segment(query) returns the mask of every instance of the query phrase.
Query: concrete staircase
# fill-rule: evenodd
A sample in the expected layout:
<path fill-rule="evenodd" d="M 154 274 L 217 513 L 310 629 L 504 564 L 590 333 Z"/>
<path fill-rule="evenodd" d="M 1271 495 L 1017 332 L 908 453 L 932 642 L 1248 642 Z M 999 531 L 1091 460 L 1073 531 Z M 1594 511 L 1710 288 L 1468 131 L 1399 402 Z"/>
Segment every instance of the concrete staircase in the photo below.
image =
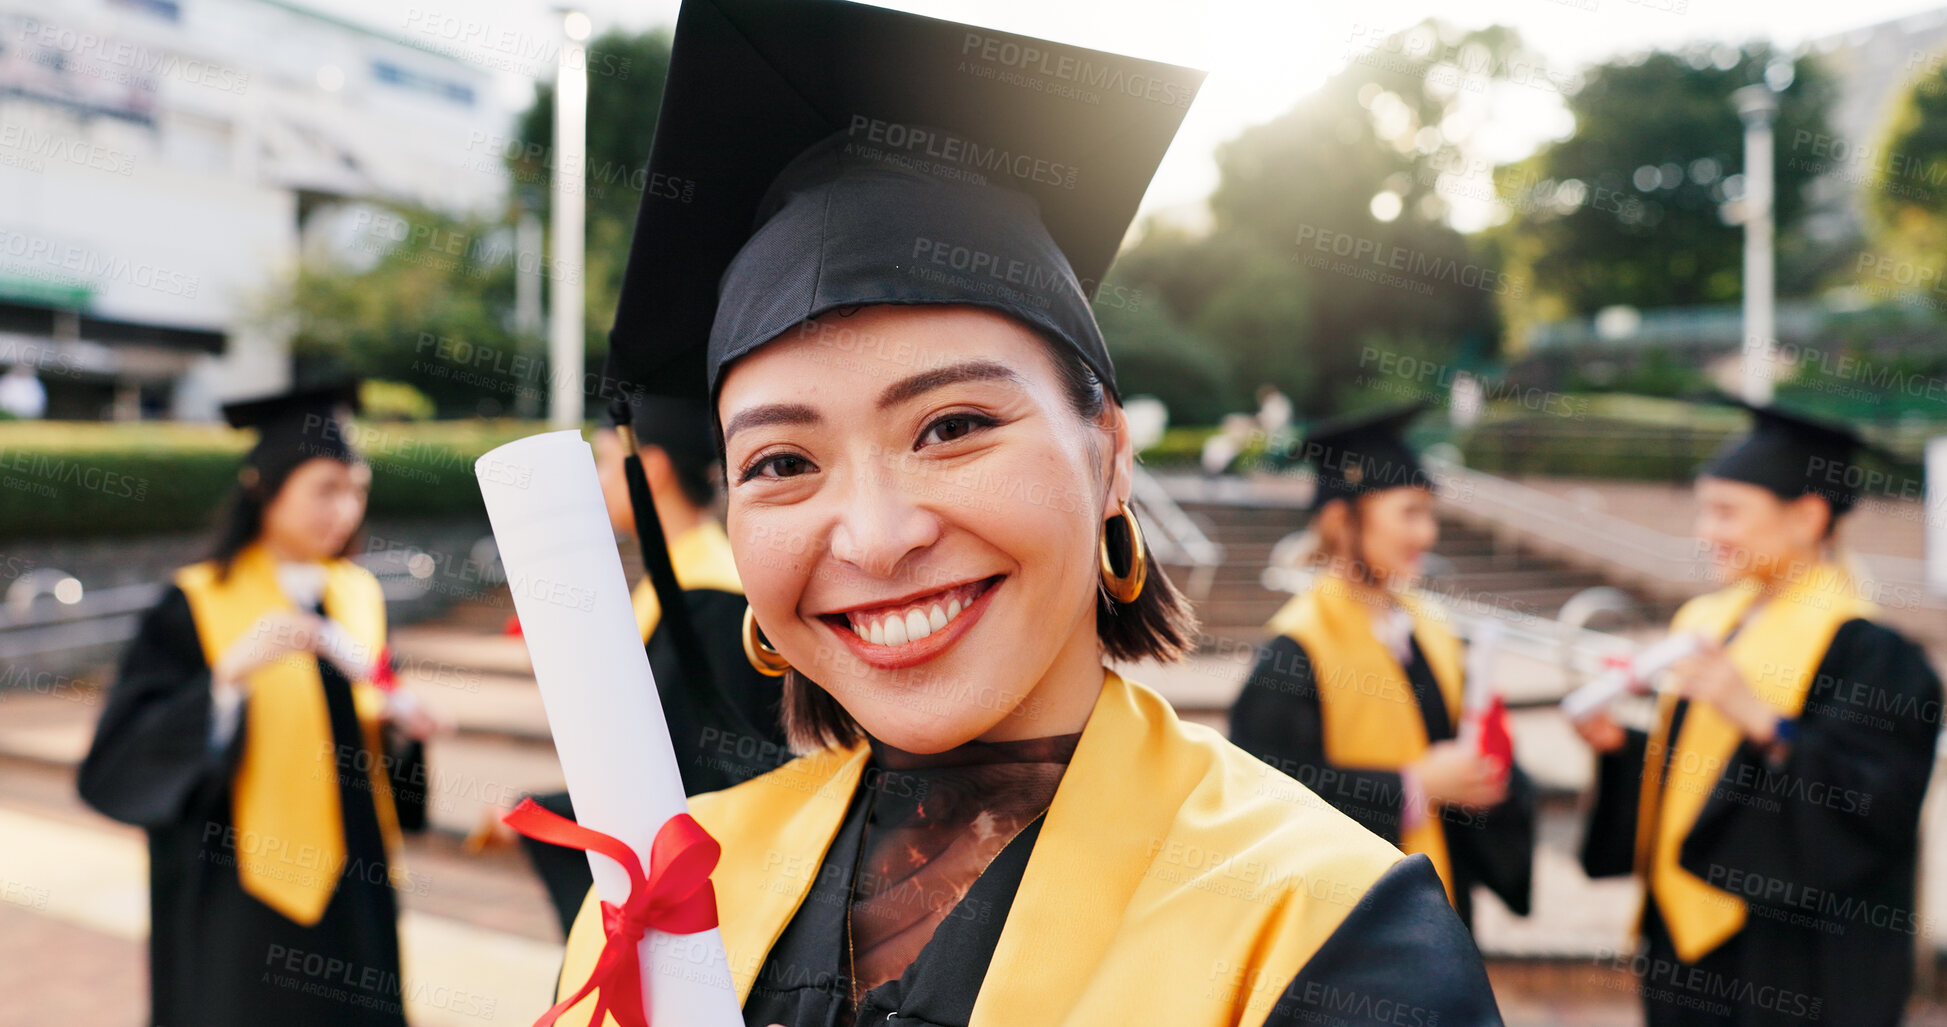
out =
<path fill-rule="evenodd" d="M 1207 634 L 1224 641 L 1251 644 L 1264 640 L 1264 624 L 1289 596 L 1265 587 L 1261 577 L 1277 542 L 1302 529 L 1308 518 L 1301 508 L 1276 496 L 1255 498 L 1197 498 L 1180 503 L 1212 539 L 1225 547 L 1228 559 L 1216 572 L 1209 595 L 1197 604 Z M 1546 618 L 1553 618 L 1567 600 L 1584 589 L 1609 584 L 1600 574 L 1571 567 L 1443 515 L 1440 539 L 1427 565 L 1426 588 L 1459 600 L 1487 604 Z M 1646 618 L 1667 617 L 1670 607 L 1635 594 Z"/>

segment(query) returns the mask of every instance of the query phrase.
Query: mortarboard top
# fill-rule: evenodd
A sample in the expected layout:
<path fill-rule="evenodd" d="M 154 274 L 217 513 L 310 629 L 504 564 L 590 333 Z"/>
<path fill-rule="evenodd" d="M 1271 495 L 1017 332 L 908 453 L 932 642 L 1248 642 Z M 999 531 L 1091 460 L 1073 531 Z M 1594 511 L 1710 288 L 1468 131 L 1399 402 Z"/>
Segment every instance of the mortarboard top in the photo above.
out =
<path fill-rule="evenodd" d="M 275 465 L 294 465 L 319 455 L 345 461 L 356 457 L 343 425 L 346 420 L 360 410 L 357 379 L 338 379 L 281 393 L 227 402 L 221 407 L 226 420 L 232 427 L 256 429 L 260 437 L 244 460 L 248 466 L 266 470 Z"/>
<path fill-rule="evenodd" d="M 1202 72 L 838 0 L 684 0 L 610 348 L 608 375 L 622 390 L 708 398 L 723 365 L 799 323 L 835 309 L 871 303 L 970 303 L 1009 313 L 1080 353 L 1113 391 L 1113 370 L 1088 306 L 1203 76 Z"/>
<path fill-rule="evenodd" d="M 1728 396 L 1716 396 L 1714 401 L 1742 408 L 1754 416 L 1750 431 L 1729 441 L 1703 468 L 1699 475 L 1759 485 L 1788 500 L 1807 494 L 1818 494 L 1828 501 L 1835 517 L 1853 507 L 1862 475 L 1854 470 L 1862 450 L 1870 448 L 1851 427 L 1771 406 L 1761 406 Z"/>
<path fill-rule="evenodd" d="M 1417 401 L 1406 405 L 1348 415 L 1319 423 L 1309 430 L 1299 450 L 1299 458 L 1316 466 L 1316 483 L 1311 508 L 1316 511 L 1329 501 L 1402 486 L 1434 487 L 1433 479 L 1404 438 L 1405 427 L 1428 407 L 1427 401 Z"/>
<path fill-rule="evenodd" d="M 348 408 L 353 414 L 359 411 L 358 382 L 351 380 L 338 380 L 270 395 L 237 400 L 224 403 L 222 409 L 225 419 L 232 427 L 264 429 L 284 420 L 300 420 L 307 416 L 340 416 L 339 408 Z"/>

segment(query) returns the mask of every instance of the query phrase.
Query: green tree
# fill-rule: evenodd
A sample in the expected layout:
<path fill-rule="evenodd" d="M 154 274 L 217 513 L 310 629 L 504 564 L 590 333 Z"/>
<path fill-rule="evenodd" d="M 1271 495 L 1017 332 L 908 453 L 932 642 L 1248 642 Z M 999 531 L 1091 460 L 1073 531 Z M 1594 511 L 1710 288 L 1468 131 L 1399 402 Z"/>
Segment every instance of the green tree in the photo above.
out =
<path fill-rule="evenodd" d="M 1947 244 L 1947 78 L 1941 74 L 1941 57 L 1934 58 L 1927 73 L 1914 76 L 1896 104 L 1875 150 L 1863 152 L 1856 144 L 1851 151 L 1850 178 L 1863 179 L 1871 242 L 1881 260 L 1913 262 L 1931 269 L 1936 284 L 1942 269 L 1940 255 Z M 1865 277 L 1869 286 L 1880 265 L 1875 263 Z M 1919 275 L 1911 271 L 1908 285 Z M 1884 290 L 1886 281 L 1876 283 Z"/>
<path fill-rule="evenodd" d="M 1775 161 L 1775 215 L 1784 240 L 1806 205 L 1804 187 L 1820 170 L 1811 161 L 1792 159 L 1791 140 L 1823 132 L 1834 89 L 1816 60 L 1801 59 L 1793 66 L 1765 44 L 1741 48 L 1707 47 L 1628 58 L 1597 66 L 1567 102 L 1576 125 L 1572 136 L 1503 171 L 1499 185 L 1514 215 L 1501 234 L 1514 275 L 1533 281 L 1532 295 L 1510 298 L 1509 318 L 1520 322 L 1591 313 L 1615 303 L 1648 307 L 1736 302 L 1741 293 L 1742 228 L 1725 222 L 1720 209 L 1742 189 L 1744 129 L 1730 97 L 1734 91 L 1791 67 L 1790 85 L 1781 93 L 1775 131 L 1782 152 Z M 1779 289 L 1787 294 L 1811 288 L 1814 276 L 1794 270 L 1819 260 L 1802 250 L 1780 264 Z"/>
<path fill-rule="evenodd" d="M 1340 387 L 1357 369 L 1363 339 L 1419 339 L 1445 357 L 1488 349 L 1498 333 L 1497 292 L 1521 286 L 1503 278 L 1495 249 L 1451 227 L 1453 173 L 1473 165 L 1465 119 L 1455 115 L 1518 77 L 1548 82 L 1545 64 L 1504 27 L 1467 32 L 1431 20 L 1405 32 L 1368 41 L 1367 51 L 1289 112 L 1230 141 L 1216 154 L 1221 179 L 1210 201 L 1211 231 L 1203 235 L 1153 229 L 1121 265 L 1130 279 L 1159 292 L 1184 323 L 1225 354 L 1243 391 L 1271 383 L 1292 396 L 1309 416 L 1327 413 L 1360 401 Z"/>
<path fill-rule="evenodd" d="M 277 321 L 292 333 L 294 358 L 303 366 L 328 365 L 370 378 L 409 383 L 434 401 L 441 416 L 496 416 L 511 413 L 523 389 L 547 395 L 547 371 L 537 354 L 522 349 L 511 324 L 516 265 L 531 256 L 515 252 L 512 228 L 490 219 L 457 217 L 426 209 L 394 205 L 366 208 L 353 215 L 357 251 L 375 252 L 369 267 L 357 268 L 339 260 L 307 260 L 286 287 L 270 298 L 264 319 Z"/>

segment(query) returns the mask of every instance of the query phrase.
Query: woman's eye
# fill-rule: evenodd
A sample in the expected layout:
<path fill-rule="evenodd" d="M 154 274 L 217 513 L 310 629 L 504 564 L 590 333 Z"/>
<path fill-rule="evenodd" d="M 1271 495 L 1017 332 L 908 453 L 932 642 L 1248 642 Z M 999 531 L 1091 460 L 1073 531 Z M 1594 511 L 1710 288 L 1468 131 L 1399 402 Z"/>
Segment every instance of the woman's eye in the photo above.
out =
<path fill-rule="evenodd" d="M 931 423 L 921 437 L 921 444 L 948 442 L 964 437 L 983 427 L 989 426 L 992 422 L 985 418 L 966 414 L 957 414 L 943 417 Z"/>
<path fill-rule="evenodd" d="M 759 477 L 787 478 L 807 473 L 813 468 L 810 462 L 799 454 L 785 453 L 763 458 L 750 465 L 742 477 L 744 481 Z"/>

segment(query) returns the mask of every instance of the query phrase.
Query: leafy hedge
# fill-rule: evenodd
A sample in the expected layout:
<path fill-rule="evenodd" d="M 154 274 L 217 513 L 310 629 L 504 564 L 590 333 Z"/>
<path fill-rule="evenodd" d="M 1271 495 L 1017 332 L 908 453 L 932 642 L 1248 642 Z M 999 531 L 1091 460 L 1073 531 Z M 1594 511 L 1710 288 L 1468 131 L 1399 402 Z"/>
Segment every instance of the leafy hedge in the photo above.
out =
<path fill-rule="evenodd" d="M 162 423 L 14 422 L 0 424 L 0 538 L 141 534 L 196 529 L 209 526 L 232 487 L 252 435 L 217 426 Z M 471 466 L 479 455 L 505 442 L 547 429 L 541 422 L 477 421 L 359 423 L 349 433 L 374 470 L 370 513 L 391 516 L 485 516 Z"/>

